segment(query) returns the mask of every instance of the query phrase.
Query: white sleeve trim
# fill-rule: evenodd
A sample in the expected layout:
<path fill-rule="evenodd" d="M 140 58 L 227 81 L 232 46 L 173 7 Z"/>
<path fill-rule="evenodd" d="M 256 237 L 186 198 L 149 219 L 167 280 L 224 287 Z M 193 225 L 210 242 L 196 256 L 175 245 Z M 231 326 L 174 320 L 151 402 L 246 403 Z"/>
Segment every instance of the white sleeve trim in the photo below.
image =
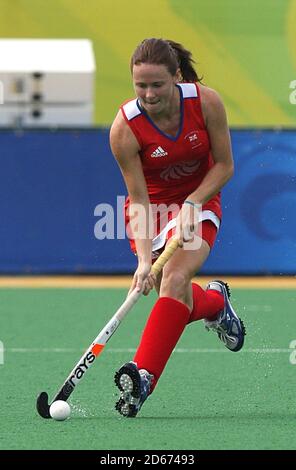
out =
<path fill-rule="evenodd" d="M 123 104 L 123 109 L 126 116 L 128 120 L 131 120 L 140 114 L 141 114 L 141 112 L 138 107 L 137 104 L 137 99 L 133 99 L 135 100 L 130 101 L 124 105 Z"/>
<path fill-rule="evenodd" d="M 191 98 L 195 97 L 196 98 L 198 96 L 197 91 L 196 85 L 193 83 L 179 83 L 178 85 L 180 86 L 182 90 L 183 98 Z"/>

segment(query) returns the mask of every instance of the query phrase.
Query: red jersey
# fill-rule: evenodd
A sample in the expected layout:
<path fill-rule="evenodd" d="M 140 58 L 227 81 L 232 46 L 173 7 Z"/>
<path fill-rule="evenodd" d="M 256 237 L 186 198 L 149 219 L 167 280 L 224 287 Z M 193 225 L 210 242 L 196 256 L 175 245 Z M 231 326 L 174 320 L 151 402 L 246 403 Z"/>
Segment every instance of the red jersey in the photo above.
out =
<path fill-rule="evenodd" d="M 180 95 L 181 110 L 180 129 L 175 137 L 166 134 L 157 127 L 141 106 L 138 99 L 134 99 L 127 102 L 120 107 L 124 117 L 140 145 L 140 155 L 151 204 L 164 204 L 169 205 L 173 203 L 182 205 L 187 196 L 196 190 L 214 163 L 211 153 L 209 137 L 202 114 L 199 86 L 195 83 L 182 83 L 177 85 Z M 220 192 L 204 205 L 202 209 L 212 211 L 221 219 Z"/>

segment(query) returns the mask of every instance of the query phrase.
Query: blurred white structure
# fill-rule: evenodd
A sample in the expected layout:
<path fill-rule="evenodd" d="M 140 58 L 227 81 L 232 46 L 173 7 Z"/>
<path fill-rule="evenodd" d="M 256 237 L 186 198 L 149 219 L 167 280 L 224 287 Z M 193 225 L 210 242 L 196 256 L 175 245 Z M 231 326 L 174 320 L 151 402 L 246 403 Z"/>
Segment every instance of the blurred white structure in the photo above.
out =
<path fill-rule="evenodd" d="M 96 66 L 91 40 L 83 39 L 69 39 L 65 40 L 51 39 L 0 39 L 0 89 L 1 93 L 0 110 L 0 127 L 81 127 L 93 125 L 94 91 L 94 85 Z"/>

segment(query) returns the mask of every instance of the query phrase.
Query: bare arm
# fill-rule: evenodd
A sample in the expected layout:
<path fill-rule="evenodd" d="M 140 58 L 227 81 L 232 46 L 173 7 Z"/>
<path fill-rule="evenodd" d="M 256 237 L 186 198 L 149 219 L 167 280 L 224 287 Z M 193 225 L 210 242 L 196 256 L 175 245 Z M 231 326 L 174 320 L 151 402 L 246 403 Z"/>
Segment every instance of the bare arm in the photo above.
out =
<path fill-rule="evenodd" d="M 221 190 L 221 189 L 232 176 L 234 171 L 230 138 L 225 109 L 223 104 L 219 96 L 215 91 L 205 87 L 201 87 L 202 107 L 207 129 L 210 137 L 211 152 L 215 163 L 207 174 L 198 188 L 187 197 L 192 201 L 201 204 L 205 203 Z"/>
<path fill-rule="evenodd" d="M 147 279 L 148 283 L 152 282 L 149 276 L 151 265 L 152 240 L 149 236 L 149 213 L 152 221 L 149 199 L 146 182 L 144 177 L 141 160 L 139 154 L 139 145 L 135 137 L 123 117 L 121 111 L 119 111 L 111 128 L 110 135 L 110 143 L 112 151 L 117 161 L 123 176 L 126 185 L 130 200 L 131 214 L 130 212 L 131 219 L 130 223 L 136 245 L 139 266 L 135 274 L 131 290 L 136 286 L 140 291 L 144 279 Z M 137 206 L 140 212 L 133 211 Z"/>
<path fill-rule="evenodd" d="M 203 205 L 220 191 L 233 174 L 233 162 L 230 138 L 225 109 L 223 104 L 217 93 L 214 90 L 201 86 L 202 109 L 210 140 L 211 152 L 214 160 L 214 164 L 195 191 L 187 196 L 187 200 Z M 185 203 L 178 217 L 177 225 L 180 246 L 184 241 L 192 240 L 199 218 L 195 208 Z"/>

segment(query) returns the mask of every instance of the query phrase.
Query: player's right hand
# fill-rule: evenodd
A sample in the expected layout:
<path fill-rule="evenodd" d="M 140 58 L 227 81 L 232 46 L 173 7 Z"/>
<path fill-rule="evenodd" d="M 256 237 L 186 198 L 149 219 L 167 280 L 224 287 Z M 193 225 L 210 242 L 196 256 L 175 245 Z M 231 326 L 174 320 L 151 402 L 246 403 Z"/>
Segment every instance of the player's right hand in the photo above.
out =
<path fill-rule="evenodd" d="M 129 295 L 135 288 L 138 292 L 142 292 L 146 296 L 152 290 L 154 286 L 156 281 L 156 277 L 151 271 L 151 263 L 147 262 L 139 262 L 138 267 L 134 275 L 131 287 L 130 286 Z"/>

